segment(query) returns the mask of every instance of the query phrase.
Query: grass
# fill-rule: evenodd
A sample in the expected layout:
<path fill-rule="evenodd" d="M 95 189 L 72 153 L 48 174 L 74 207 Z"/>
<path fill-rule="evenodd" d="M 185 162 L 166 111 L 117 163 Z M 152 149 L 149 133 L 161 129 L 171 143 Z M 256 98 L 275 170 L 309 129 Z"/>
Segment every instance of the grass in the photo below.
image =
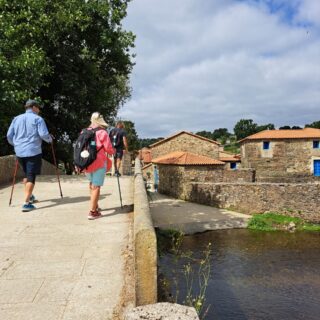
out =
<path fill-rule="evenodd" d="M 271 213 L 258 214 L 254 214 L 252 218 L 250 219 L 248 224 L 248 228 L 254 230 L 270 231 L 283 230 L 289 230 L 290 228 L 289 224 L 293 222 L 295 226 L 294 229 L 300 231 L 311 231 L 320 232 L 320 224 L 307 223 L 303 219 L 295 217 L 285 216 L 275 212 L 269 212 Z"/>

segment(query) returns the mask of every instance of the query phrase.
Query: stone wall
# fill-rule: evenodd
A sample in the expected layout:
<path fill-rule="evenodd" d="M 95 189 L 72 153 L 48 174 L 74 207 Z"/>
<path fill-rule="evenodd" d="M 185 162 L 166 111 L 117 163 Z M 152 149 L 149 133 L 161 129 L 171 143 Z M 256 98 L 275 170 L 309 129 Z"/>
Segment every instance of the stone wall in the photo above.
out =
<path fill-rule="evenodd" d="M 152 160 L 158 157 L 169 153 L 175 151 L 181 151 L 194 153 L 200 155 L 206 156 L 211 158 L 218 159 L 219 157 L 219 145 L 188 134 L 187 133 L 183 133 L 175 137 L 157 145 L 151 148 L 152 152 Z"/>
<path fill-rule="evenodd" d="M 256 170 L 256 181 L 271 182 L 295 182 L 320 181 L 320 177 L 313 177 L 313 160 L 320 159 L 320 149 L 313 149 L 313 140 L 303 139 L 285 139 L 283 140 L 270 140 L 270 150 L 262 150 L 263 141 L 245 141 L 241 146 L 241 160 L 243 168 L 251 168 Z"/>
<path fill-rule="evenodd" d="M 157 242 L 152 220 L 144 182 L 143 181 L 140 162 L 138 158 L 136 158 L 135 163 L 134 188 L 134 240 L 135 274 L 135 302 L 136 306 L 157 303 Z"/>
<path fill-rule="evenodd" d="M 189 193 L 183 195 L 184 199 L 195 202 L 222 208 L 230 209 L 249 214 L 255 213 L 259 213 L 267 211 L 274 211 L 288 215 L 300 217 L 310 221 L 320 222 L 320 184 L 316 183 L 191 183 Z"/>
<path fill-rule="evenodd" d="M 16 158 L 13 154 L 8 156 L 0 157 L 0 184 L 6 184 L 11 183 L 13 178 L 15 167 L 16 162 Z M 56 169 L 54 165 L 50 163 L 43 159 L 42 160 L 42 165 L 41 174 L 44 175 L 56 175 Z M 18 170 L 16 176 L 17 181 L 18 181 L 24 177 L 24 174 L 20 166 L 18 166 Z M 60 170 L 59 170 L 59 174 L 65 174 Z"/>
<path fill-rule="evenodd" d="M 225 170 L 224 165 L 210 166 L 185 166 L 163 165 L 158 165 L 159 169 L 159 192 L 165 194 L 171 195 L 171 196 L 183 199 L 188 198 L 188 193 L 190 193 L 190 183 L 195 182 L 212 182 L 210 183 L 219 182 L 250 182 L 254 181 L 254 171 L 250 169 L 244 170 Z"/>

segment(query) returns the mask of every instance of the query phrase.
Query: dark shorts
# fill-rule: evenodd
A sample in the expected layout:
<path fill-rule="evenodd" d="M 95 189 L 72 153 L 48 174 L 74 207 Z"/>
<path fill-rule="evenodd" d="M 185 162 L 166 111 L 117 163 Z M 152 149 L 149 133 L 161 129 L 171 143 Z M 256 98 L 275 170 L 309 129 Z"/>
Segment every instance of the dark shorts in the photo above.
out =
<path fill-rule="evenodd" d="M 40 154 L 35 156 L 29 157 L 17 157 L 18 161 L 24 172 L 28 182 L 35 182 L 35 179 L 36 175 L 40 174 L 41 170 L 42 160 L 42 154 Z"/>
<path fill-rule="evenodd" d="M 123 149 L 116 149 L 116 153 L 114 155 L 115 160 L 116 159 L 120 159 L 121 160 L 123 156 Z"/>

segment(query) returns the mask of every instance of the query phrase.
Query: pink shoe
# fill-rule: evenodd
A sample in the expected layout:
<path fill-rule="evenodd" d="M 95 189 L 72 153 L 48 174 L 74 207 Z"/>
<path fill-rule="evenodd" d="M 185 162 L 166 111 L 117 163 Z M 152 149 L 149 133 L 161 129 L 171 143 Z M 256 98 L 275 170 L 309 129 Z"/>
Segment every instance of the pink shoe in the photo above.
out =
<path fill-rule="evenodd" d="M 96 210 L 97 211 L 90 211 L 88 215 L 88 220 L 93 220 L 98 218 L 101 217 L 101 212 L 100 212 Z"/>

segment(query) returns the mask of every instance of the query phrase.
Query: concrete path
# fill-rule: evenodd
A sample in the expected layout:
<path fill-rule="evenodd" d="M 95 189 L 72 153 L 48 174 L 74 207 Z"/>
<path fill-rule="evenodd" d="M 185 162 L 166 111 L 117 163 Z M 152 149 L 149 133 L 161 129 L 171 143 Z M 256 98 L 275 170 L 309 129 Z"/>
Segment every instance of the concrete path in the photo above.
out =
<path fill-rule="evenodd" d="M 37 210 L 27 213 L 20 212 L 23 199 L 23 184 L 16 184 L 11 208 L 8 205 L 11 187 L 1 187 L 0 192 L 0 320 L 7 320 L 41 320 L 72 319 L 79 320 L 118 319 L 124 308 L 133 306 L 133 269 L 131 241 L 132 212 L 133 194 L 131 177 L 120 177 L 124 209 L 120 208 L 117 179 L 107 177 L 99 205 L 102 209 L 103 217 L 93 221 L 86 220 L 89 209 L 88 184 L 86 178 L 81 176 L 64 176 L 61 182 L 64 198 L 61 200 L 58 184 L 53 176 L 41 176 L 37 181 L 34 193 L 38 200 Z"/>
<path fill-rule="evenodd" d="M 248 219 L 252 216 L 244 214 L 199 204 L 184 201 L 180 200 L 156 193 L 151 193 L 151 199 L 150 208 L 154 225 L 156 227 L 163 229 L 174 229 L 179 230 L 187 234 L 191 234 L 211 230 L 235 228 L 245 228 L 247 225 Z"/>

